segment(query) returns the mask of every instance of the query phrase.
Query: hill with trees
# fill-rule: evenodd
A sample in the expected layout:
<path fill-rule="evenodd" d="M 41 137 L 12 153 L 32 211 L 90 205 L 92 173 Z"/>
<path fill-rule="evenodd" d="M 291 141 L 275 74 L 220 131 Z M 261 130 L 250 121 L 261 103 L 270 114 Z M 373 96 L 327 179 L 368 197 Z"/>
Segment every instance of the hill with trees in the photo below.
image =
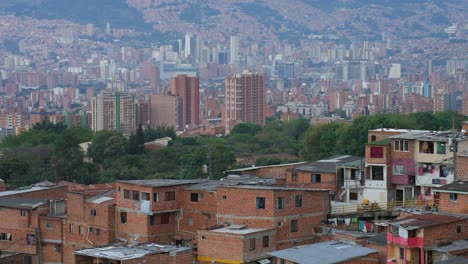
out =
<path fill-rule="evenodd" d="M 311 161 L 339 154 L 362 155 L 367 138 L 368 130 L 380 128 L 397 128 L 431 130 L 443 130 L 452 129 L 452 124 L 458 129 L 468 117 L 452 112 L 442 112 L 438 113 L 424 112 L 406 115 L 396 114 L 383 114 L 359 117 L 348 123 L 333 123 L 314 126 L 310 126 L 308 120 L 302 119 L 284 122 L 273 120 L 263 127 L 252 124 L 238 124 L 228 136 L 216 137 L 205 136 L 190 138 L 177 138 L 173 129 L 168 127 L 148 128 L 138 127 L 136 133 L 127 138 L 115 131 L 101 131 L 94 134 L 90 129 L 77 127 L 69 128 L 62 124 L 41 123 L 34 125 L 32 129 L 15 136 L 6 137 L 0 144 L 0 178 L 14 186 L 25 186 L 42 180 L 59 181 L 63 180 L 89 184 L 109 182 L 120 180 L 166 178 L 207 178 L 211 171 L 203 171 L 203 165 L 211 165 L 212 178 L 222 178 L 227 169 L 252 165 L 235 162 L 237 158 L 247 155 L 257 155 L 263 158 L 256 160 L 256 165 L 269 165 L 302 160 Z M 173 138 L 167 147 L 154 150 L 145 150 L 143 144 L 164 137 Z M 89 142 L 88 159 L 79 144 Z M 296 158 L 286 160 L 268 156 L 272 154 Z"/>

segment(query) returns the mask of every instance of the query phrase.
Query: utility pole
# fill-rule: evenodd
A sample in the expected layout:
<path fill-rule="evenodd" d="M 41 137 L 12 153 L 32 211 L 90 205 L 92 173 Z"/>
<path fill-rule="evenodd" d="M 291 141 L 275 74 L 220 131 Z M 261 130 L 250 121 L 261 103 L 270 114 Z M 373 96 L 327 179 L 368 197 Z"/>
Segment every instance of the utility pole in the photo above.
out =
<path fill-rule="evenodd" d="M 455 123 L 453 113 L 452 116 L 452 136 L 453 162 L 453 167 L 454 183 L 457 179 L 457 157 L 458 145 L 457 136 L 457 132 L 455 128 Z"/>

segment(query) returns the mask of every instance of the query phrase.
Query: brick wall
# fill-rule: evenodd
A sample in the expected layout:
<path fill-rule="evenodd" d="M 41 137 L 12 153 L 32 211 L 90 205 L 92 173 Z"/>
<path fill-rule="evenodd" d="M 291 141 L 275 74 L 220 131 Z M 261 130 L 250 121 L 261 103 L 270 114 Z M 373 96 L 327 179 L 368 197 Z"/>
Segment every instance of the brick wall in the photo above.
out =
<path fill-rule="evenodd" d="M 466 239 L 466 234 L 468 234 L 468 219 L 464 219 L 459 221 L 447 224 L 440 225 L 428 228 L 424 228 L 424 246 L 431 246 L 448 243 L 458 240 Z M 461 228 L 460 232 L 457 232 L 457 226 L 460 226 Z"/>
<path fill-rule="evenodd" d="M 182 210 L 180 215 L 179 230 L 179 234 L 184 238 L 195 238 L 197 230 L 217 224 L 217 193 L 213 192 L 189 190 L 181 190 L 181 202 Z M 198 194 L 198 201 L 192 201 L 192 194 Z"/>
<path fill-rule="evenodd" d="M 197 242 L 198 240 L 198 255 L 200 256 L 199 260 L 203 263 L 210 263 L 212 258 L 216 259 L 220 262 L 227 261 L 248 262 L 267 257 L 267 253 L 275 250 L 276 240 L 275 231 L 269 230 L 244 235 L 229 233 L 222 233 L 214 231 L 208 231 L 204 230 L 198 232 Z M 269 243 L 267 247 L 264 247 L 263 242 L 263 236 L 269 236 Z M 255 239 L 255 248 L 251 250 L 250 239 Z"/>
<path fill-rule="evenodd" d="M 456 167 L 456 171 L 457 179 L 455 180 L 463 180 L 468 181 L 468 157 L 457 156 Z"/>
<path fill-rule="evenodd" d="M 301 171 L 297 172 L 297 181 L 293 181 L 292 171 L 287 172 L 286 183 L 292 185 L 301 185 L 301 187 L 310 188 L 326 189 L 335 192 L 336 190 L 336 173 L 329 173 L 311 172 L 307 172 Z M 312 175 L 316 174 L 320 174 L 320 182 L 314 183 L 312 181 Z"/>
<path fill-rule="evenodd" d="M 284 190 L 229 188 L 218 188 L 218 195 L 220 199 L 218 203 L 218 209 L 220 222 L 227 222 L 233 224 L 242 224 L 251 227 L 273 229 L 277 229 L 277 234 L 278 248 L 283 248 L 299 244 L 310 243 L 316 241 L 314 226 L 320 226 L 322 221 L 325 220 L 330 205 L 328 192 L 324 191 Z M 265 209 L 256 209 L 256 197 L 265 197 Z M 278 197 L 285 197 L 285 209 L 277 209 L 277 201 Z M 302 207 L 295 207 L 295 196 L 302 195 Z M 291 226 L 292 222 L 297 220 L 297 232 L 291 232 Z"/>
<path fill-rule="evenodd" d="M 458 198 L 456 202 L 451 201 L 450 198 L 450 193 L 440 193 L 439 207 L 439 211 L 442 212 L 460 214 L 468 214 L 468 194 L 457 194 Z"/>
<path fill-rule="evenodd" d="M 0 240 L 0 250 L 5 251 L 17 252 L 30 254 L 34 255 L 37 254 L 37 243 L 34 245 L 28 245 L 27 240 L 27 235 L 33 235 L 37 239 L 35 229 L 39 227 L 39 219 L 40 211 L 26 211 L 26 215 L 21 215 L 21 210 L 17 209 L 0 208 L 0 223 L 2 224 L 0 227 L 0 233 L 7 233 L 11 234 L 11 240 Z"/>

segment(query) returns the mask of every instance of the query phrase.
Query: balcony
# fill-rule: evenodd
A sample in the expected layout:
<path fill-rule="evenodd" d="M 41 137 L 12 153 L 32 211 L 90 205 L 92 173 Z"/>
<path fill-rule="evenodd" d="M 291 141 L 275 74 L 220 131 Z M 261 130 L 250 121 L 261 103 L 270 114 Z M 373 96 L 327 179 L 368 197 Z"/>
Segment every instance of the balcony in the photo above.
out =
<path fill-rule="evenodd" d="M 424 238 L 422 237 L 412 237 L 406 238 L 398 236 L 396 236 L 393 234 L 389 232 L 388 234 L 387 232 L 387 241 L 388 243 L 392 243 L 398 245 L 402 247 L 423 247 L 424 245 Z"/>

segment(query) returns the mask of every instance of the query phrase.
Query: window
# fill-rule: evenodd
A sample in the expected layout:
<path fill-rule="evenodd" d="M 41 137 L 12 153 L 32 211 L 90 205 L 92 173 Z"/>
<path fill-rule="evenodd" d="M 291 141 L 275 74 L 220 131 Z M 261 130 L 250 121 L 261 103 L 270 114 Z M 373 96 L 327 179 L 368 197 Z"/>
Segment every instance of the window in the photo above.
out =
<path fill-rule="evenodd" d="M 280 259 L 280 264 L 285 264 L 285 259 Z"/>
<path fill-rule="evenodd" d="M 79 228 L 78 233 L 79 235 L 83 235 L 84 234 L 83 229 L 83 225 L 82 227 L 81 225 L 77 227 Z"/>
<path fill-rule="evenodd" d="M 175 201 L 175 191 L 168 191 L 170 192 L 165 192 L 165 201 Z"/>
<path fill-rule="evenodd" d="M 295 198 L 295 207 L 302 207 L 302 195 L 296 195 Z"/>
<path fill-rule="evenodd" d="M 96 230 L 96 234 L 98 237 L 101 233 L 101 229 L 99 228 L 94 229 Z"/>
<path fill-rule="evenodd" d="M 188 226 L 193 226 L 193 218 L 188 218 Z"/>
<path fill-rule="evenodd" d="M 408 140 L 395 140 L 394 150 L 397 151 L 404 152 L 408 152 L 409 150 L 409 145 Z"/>
<path fill-rule="evenodd" d="M 462 226 L 461 225 L 457 225 L 456 229 L 456 233 L 462 233 Z"/>
<path fill-rule="evenodd" d="M 149 223 L 150 225 L 154 225 L 155 221 L 155 215 L 153 214 L 154 215 L 149 215 Z"/>
<path fill-rule="evenodd" d="M 256 246 L 256 239 L 254 238 L 250 238 L 249 241 L 249 249 L 251 250 L 255 250 Z"/>
<path fill-rule="evenodd" d="M 21 210 L 21 216 L 27 216 L 27 211 L 25 210 Z"/>
<path fill-rule="evenodd" d="M 291 177 L 291 181 L 293 182 L 297 182 L 298 180 L 298 173 L 295 171 L 293 171 Z"/>
<path fill-rule="evenodd" d="M 402 165 L 393 165 L 393 174 L 396 175 L 406 175 L 406 167 Z"/>
<path fill-rule="evenodd" d="M 127 212 L 120 212 L 120 217 L 121 223 L 125 224 L 126 222 L 127 224 Z"/>
<path fill-rule="evenodd" d="M 203 240 L 206 240 L 206 236 L 201 236 L 202 241 Z"/>
<path fill-rule="evenodd" d="M 225 195 L 224 194 L 222 198 L 225 200 L 227 199 L 227 196 Z"/>
<path fill-rule="evenodd" d="M 46 228 L 48 229 L 52 229 L 53 228 L 53 224 L 51 223 L 46 223 Z"/>
<path fill-rule="evenodd" d="M 142 192 L 141 195 L 141 200 L 150 201 L 150 193 L 144 192 Z"/>
<path fill-rule="evenodd" d="M 372 180 L 376 180 L 383 181 L 384 179 L 384 167 L 382 166 L 371 166 L 371 178 Z"/>
<path fill-rule="evenodd" d="M 153 202 L 159 202 L 159 198 L 158 193 L 153 193 Z"/>
<path fill-rule="evenodd" d="M 354 201 L 358 200 L 358 193 L 356 192 L 350 192 L 350 198 L 349 199 Z"/>
<path fill-rule="evenodd" d="M 55 245 L 54 250 L 56 252 L 61 252 L 61 245 Z"/>
<path fill-rule="evenodd" d="M 263 236 L 263 243 L 262 243 L 264 248 L 270 247 L 269 246 L 269 236 Z"/>
<path fill-rule="evenodd" d="M 74 224 L 69 224 L 69 233 L 72 233 L 73 235 L 74 231 Z"/>
<path fill-rule="evenodd" d="M 422 141 L 420 142 L 419 143 L 419 153 L 433 154 L 434 152 L 434 142 L 430 141 Z"/>
<path fill-rule="evenodd" d="M 373 158 L 383 158 L 384 156 L 384 148 L 382 147 L 370 147 L 370 157 Z"/>
<path fill-rule="evenodd" d="M 444 142 L 437 142 L 437 154 L 446 154 L 446 143 Z"/>
<path fill-rule="evenodd" d="M 127 190 L 125 188 L 123 194 L 124 198 L 128 199 L 132 198 L 130 196 L 130 190 Z"/>
<path fill-rule="evenodd" d="M 283 197 L 278 197 L 277 200 L 277 209 L 284 209 L 285 207 L 285 198 Z"/>
<path fill-rule="evenodd" d="M 371 135 L 371 140 L 369 141 L 373 142 L 377 140 L 377 139 L 376 135 Z"/>
<path fill-rule="evenodd" d="M 311 182 L 314 183 L 320 183 L 321 181 L 321 175 L 319 174 L 311 174 Z"/>
<path fill-rule="evenodd" d="M 192 202 L 197 202 L 203 198 L 203 194 L 201 193 L 191 193 L 191 194 L 190 198 Z"/>
<path fill-rule="evenodd" d="M 256 208 L 259 209 L 265 209 L 265 197 L 256 197 Z"/>
<path fill-rule="evenodd" d="M 96 230 L 92 227 L 89 227 L 89 234 L 93 234 L 95 231 Z"/>
<path fill-rule="evenodd" d="M 298 220 L 291 220 L 291 224 L 290 229 L 291 233 L 298 232 Z"/>
<path fill-rule="evenodd" d="M 458 198 L 458 194 L 456 193 L 450 193 L 450 201 L 453 202 L 457 202 Z"/>
<path fill-rule="evenodd" d="M 28 234 L 26 238 L 27 245 L 28 245 L 32 246 L 36 244 L 36 242 L 35 235 L 31 234 Z"/>
<path fill-rule="evenodd" d="M 403 260 L 404 258 L 404 248 L 400 248 L 400 252 L 399 250 L 400 255 L 400 259 Z"/>
<path fill-rule="evenodd" d="M 160 224 L 169 224 L 170 220 L 170 214 L 168 213 L 161 213 L 160 216 Z"/>
<path fill-rule="evenodd" d="M 0 240 L 3 241 L 12 241 L 12 237 L 11 233 L 0 233 Z"/>
<path fill-rule="evenodd" d="M 95 209 L 91 209 L 90 213 L 91 215 L 92 216 L 96 216 L 97 213 Z"/>
<path fill-rule="evenodd" d="M 135 200 L 140 200 L 139 196 L 139 192 L 137 191 L 132 191 L 132 199 Z"/>

